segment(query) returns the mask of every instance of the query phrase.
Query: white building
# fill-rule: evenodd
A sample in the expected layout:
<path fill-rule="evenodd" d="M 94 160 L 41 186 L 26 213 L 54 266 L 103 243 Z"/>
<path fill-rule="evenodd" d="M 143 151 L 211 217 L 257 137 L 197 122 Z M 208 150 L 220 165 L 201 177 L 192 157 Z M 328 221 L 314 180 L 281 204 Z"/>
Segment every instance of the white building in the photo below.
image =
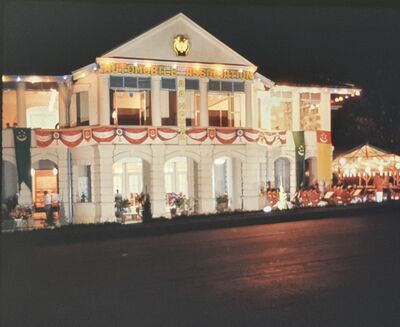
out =
<path fill-rule="evenodd" d="M 359 89 L 278 85 L 257 72 L 257 67 L 203 29 L 183 14 L 178 14 L 154 28 L 97 58 L 95 62 L 64 76 L 3 76 L 3 193 L 6 197 L 17 191 L 16 162 L 12 126 L 32 128 L 31 148 L 33 181 L 32 200 L 40 207 L 43 190 L 47 188 L 60 194 L 66 208 L 73 207 L 73 223 L 115 221 L 114 196 L 117 188 L 124 197 L 144 191 L 150 195 L 153 217 L 167 216 L 166 192 L 182 193 L 196 200 L 198 213 L 215 212 L 215 198 L 222 193 L 228 193 L 230 210 L 259 210 L 265 205 L 261 190 L 269 180 L 276 187 L 280 184 L 293 193 L 296 189 L 295 145 L 291 131 L 304 131 L 305 145 L 305 158 L 309 164 L 306 172 L 311 182 L 323 179 L 329 184 L 332 155 L 330 138 L 332 94 L 347 96 L 359 95 Z M 318 153 L 317 136 L 329 145 L 329 155 L 322 160 Z M 72 212 L 66 210 L 67 217 L 72 221 Z M 83 192 L 86 202 L 81 202 Z"/>

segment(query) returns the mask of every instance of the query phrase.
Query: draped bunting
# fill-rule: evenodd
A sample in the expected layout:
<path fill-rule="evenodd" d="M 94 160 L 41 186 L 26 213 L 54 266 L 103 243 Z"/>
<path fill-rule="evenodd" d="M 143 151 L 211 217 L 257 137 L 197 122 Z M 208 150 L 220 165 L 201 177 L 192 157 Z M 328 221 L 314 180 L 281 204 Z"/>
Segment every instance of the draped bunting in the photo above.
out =
<path fill-rule="evenodd" d="M 131 144 L 141 144 L 145 142 L 161 141 L 165 142 L 175 139 L 180 134 L 177 128 L 167 128 L 146 127 L 128 128 L 104 126 L 101 127 L 77 129 L 57 130 L 35 130 L 37 147 L 46 147 L 60 142 L 67 147 L 75 147 L 84 142 L 108 143 L 116 141 L 121 142 L 124 140 Z M 208 139 L 221 144 L 232 144 L 238 141 L 243 142 L 258 143 L 263 145 L 272 146 L 282 144 L 286 144 L 286 132 L 269 132 L 248 128 L 190 128 L 184 133 L 191 139 L 197 142 L 203 142 Z"/>

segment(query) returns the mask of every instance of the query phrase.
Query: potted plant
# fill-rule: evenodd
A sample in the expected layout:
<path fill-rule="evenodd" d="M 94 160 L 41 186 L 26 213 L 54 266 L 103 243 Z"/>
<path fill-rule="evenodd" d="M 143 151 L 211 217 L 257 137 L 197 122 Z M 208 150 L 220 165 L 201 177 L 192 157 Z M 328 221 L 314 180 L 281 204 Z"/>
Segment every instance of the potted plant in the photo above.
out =
<path fill-rule="evenodd" d="M 128 199 L 116 199 L 115 202 L 116 213 L 116 217 L 121 217 L 123 212 L 130 206 L 130 203 Z"/>
<path fill-rule="evenodd" d="M 217 206 L 216 208 L 218 213 L 226 211 L 228 208 L 228 201 L 229 203 L 228 195 L 225 193 L 217 196 L 216 199 Z"/>

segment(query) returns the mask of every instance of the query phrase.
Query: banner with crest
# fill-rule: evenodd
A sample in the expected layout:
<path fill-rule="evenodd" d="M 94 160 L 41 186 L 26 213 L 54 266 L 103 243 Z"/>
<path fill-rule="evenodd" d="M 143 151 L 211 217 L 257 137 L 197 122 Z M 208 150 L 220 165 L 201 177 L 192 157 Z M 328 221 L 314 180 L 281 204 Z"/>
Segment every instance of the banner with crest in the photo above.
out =
<path fill-rule="evenodd" d="M 293 138 L 295 145 L 296 170 L 296 186 L 297 188 L 304 187 L 305 185 L 305 152 L 306 154 L 305 144 L 304 131 L 293 131 L 292 134 L 293 134 Z"/>
<path fill-rule="evenodd" d="M 332 174 L 332 148 L 331 131 L 317 131 L 317 177 L 318 181 L 323 181 L 327 185 L 331 184 Z"/>
<path fill-rule="evenodd" d="M 18 189 L 21 190 L 22 183 L 25 183 L 28 188 L 32 190 L 31 166 L 31 153 L 30 149 L 31 147 L 31 128 L 14 128 L 13 131 L 14 136 L 15 152 L 17 169 L 18 177 Z"/>

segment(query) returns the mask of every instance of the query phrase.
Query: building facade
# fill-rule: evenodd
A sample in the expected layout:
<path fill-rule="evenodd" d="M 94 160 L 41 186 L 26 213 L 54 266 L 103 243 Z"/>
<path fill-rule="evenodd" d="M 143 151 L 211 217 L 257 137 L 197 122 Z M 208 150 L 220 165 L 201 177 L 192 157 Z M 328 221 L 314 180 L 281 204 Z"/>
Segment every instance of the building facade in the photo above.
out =
<path fill-rule="evenodd" d="M 168 216 L 167 193 L 181 193 L 193 201 L 196 213 L 215 213 L 216 197 L 227 194 L 230 210 L 259 210 L 265 206 L 263 190 L 269 181 L 275 187 L 282 186 L 293 194 L 306 177 L 308 183 L 319 181 L 329 184 L 331 180 L 332 147 L 331 142 L 331 113 L 333 96 L 345 97 L 359 95 L 360 90 L 350 87 L 341 88 L 285 85 L 276 84 L 257 72 L 257 67 L 214 37 L 183 14 L 178 14 L 147 32 L 97 58 L 95 62 L 64 76 L 3 76 L 3 177 L 3 196 L 9 196 L 18 191 L 13 127 L 30 127 L 31 139 L 30 149 L 32 185 L 31 189 L 22 185 L 22 191 L 40 208 L 45 188 L 60 195 L 68 221 L 75 223 L 115 221 L 114 197 L 117 190 L 125 199 L 142 191 L 150 195 L 153 217 Z"/>

